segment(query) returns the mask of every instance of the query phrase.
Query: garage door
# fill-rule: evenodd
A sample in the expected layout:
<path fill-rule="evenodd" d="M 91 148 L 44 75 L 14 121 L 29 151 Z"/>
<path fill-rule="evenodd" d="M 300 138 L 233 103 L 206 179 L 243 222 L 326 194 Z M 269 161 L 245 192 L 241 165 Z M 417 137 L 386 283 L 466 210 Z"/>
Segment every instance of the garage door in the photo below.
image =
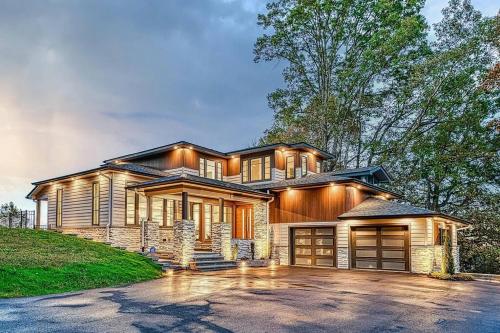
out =
<path fill-rule="evenodd" d="M 377 227 L 353 227 L 351 230 L 351 244 L 352 252 L 351 256 L 353 268 L 409 271 L 409 256 L 408 252 L 409 245 L 408 228 L 405 226 L 379 226 Z"/>
<path fill-rule="evenodd" d="M 315 266 L 335 267 L 335 227 L 323 227 L 321 228 L 296 228 L 292 229 L 292 264 L 296 265 Z"/>

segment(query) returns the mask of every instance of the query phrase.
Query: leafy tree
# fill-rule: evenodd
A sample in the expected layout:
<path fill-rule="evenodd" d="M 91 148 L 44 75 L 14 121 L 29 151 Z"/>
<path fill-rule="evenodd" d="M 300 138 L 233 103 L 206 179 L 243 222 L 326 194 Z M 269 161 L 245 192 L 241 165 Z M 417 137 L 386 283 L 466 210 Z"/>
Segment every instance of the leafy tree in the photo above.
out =
<path fill-rule="evenodd" d="M 368 128 L 375 122 L 387 120 L 380 107 L 384 95 L 390 94 L 397 76 L 403 75 L 407 64 L 415 60 L 420 52 L 425 48 L 425 21 L 420 12 L 424 1 L 368 0 L 347 1 L 339 0 L 278 0 L 267 4 L 267 13 L 258 16 L 258 23 L 266 30 L 271 30 L 272 34 L 265 34 L 258 38 L 254 49 L 255 61 L 287 61 L 283 74 L 286 87 L 275 91 L 268 96 L 269 104 L 275 113 L 275 121 L 261 142 L 292 141 L 306 141 L 334 153 L 337 157 L 333 166 L 345 166 L 351 162 L 360 165 Z"/>
<path fill-rule="evenodd" d="M 13 217 L 19 217 L 21 212 L 21 210 L 12 202 L 8 202 L 10 203 L 5 203 L 0 206 L 0 218 L 4 218 L 9 216 L 9 215 Z"/>
<path fill-rule="evenodd" d="M 446 231 L 444 235 L 443 253 L 442 258 L 441 269 L 442 273 L 447 274 L 451 274 L 451 275 L 455 274 L 454 259 L 452 253 L 452 247 L 451 238 L 448 231 Z"/>

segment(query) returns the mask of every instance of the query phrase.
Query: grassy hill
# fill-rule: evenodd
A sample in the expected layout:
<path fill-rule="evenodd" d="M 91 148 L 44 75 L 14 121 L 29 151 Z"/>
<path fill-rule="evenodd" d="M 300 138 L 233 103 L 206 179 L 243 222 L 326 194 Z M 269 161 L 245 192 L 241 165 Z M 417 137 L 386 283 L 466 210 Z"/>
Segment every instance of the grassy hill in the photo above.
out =
<path fill-rule="evenodd" d="M 8 229 L 0 227 L 0 297 L 12 297 L 40 295 L 109 286 L 115 286 L 157 278 L 161 276 L 161 269 L 148 259 L 136 254 L 112 248 L 110 246 L 78 238 L 47 231 L 15 229 Z"/>

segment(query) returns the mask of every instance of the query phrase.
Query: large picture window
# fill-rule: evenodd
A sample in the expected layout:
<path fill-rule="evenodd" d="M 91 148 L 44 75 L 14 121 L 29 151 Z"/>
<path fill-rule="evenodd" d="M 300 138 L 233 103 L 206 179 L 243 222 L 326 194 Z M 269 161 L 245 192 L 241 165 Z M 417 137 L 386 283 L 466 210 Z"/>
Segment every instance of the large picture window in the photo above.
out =
<path fill-rule="evenodd" d="M 99 184 L 98 182 L 94 182 L 93 184 L 92 182 L 92 225 L 99 225 L 99 220 L 100 200 L 100 191 Z"/>
<path fill-rule="evenodd" d="M 271 180 L 271 156 L 266 156 L 264 157 L 260 157 L 248 159 L 242 161 L 242 182 L 256 182 L 264 180 Z"/>
<path fill-rule="evenodd" d="M 199 163 L 199 175 L 202 177 L 213 179 L 222 180 L 223 176 L 222 164 L 220 161 L 216 161 L 204 158 L 200 158 Z"/>
<path fill-rule="evenodd" d="M 291 155 L 290 156 L 286 156 L 286 179 L 295 178 L 295 156 Z"/>
<path fill-rule="evenodd" d="M 61 189 L 57 189 L 56 196 L 56 226 L 58 227 L 62 226 L 62 214 L 63 194 L 63 189 L 59 188 Z"/>

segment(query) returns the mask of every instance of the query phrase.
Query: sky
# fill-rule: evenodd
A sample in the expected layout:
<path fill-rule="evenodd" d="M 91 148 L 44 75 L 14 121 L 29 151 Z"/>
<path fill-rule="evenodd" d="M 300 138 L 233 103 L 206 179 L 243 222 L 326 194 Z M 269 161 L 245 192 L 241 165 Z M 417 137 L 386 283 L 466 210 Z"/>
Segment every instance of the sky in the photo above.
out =
<path fill-rule="evenodd" d="M 23 198 L 32 189 L 31 182 L 96 167 L 106 159 L 182 140 L 224 151 L 248 147 L 272 124 L 273 115 L 267 104 L 266 95 L 282 85 L 281 71 L 284 63 L 253 63 L 253 44 L 262 31 L 256 23 L 257 14 L 264 12 L 266 2 L 245 0 L 155 1 L 96 0 L 76 1 L 0 0 L 0 203 L 12 201 L 24 209 L 33 209 L 34 203 Z M 439 22 L 445 1 L 432 0 L 427 2 L 424 13 L 430 23 Z M 478 0 L 471 3 L 486 15 L 495 15 L 499 6 L 490 0 Z"/>

